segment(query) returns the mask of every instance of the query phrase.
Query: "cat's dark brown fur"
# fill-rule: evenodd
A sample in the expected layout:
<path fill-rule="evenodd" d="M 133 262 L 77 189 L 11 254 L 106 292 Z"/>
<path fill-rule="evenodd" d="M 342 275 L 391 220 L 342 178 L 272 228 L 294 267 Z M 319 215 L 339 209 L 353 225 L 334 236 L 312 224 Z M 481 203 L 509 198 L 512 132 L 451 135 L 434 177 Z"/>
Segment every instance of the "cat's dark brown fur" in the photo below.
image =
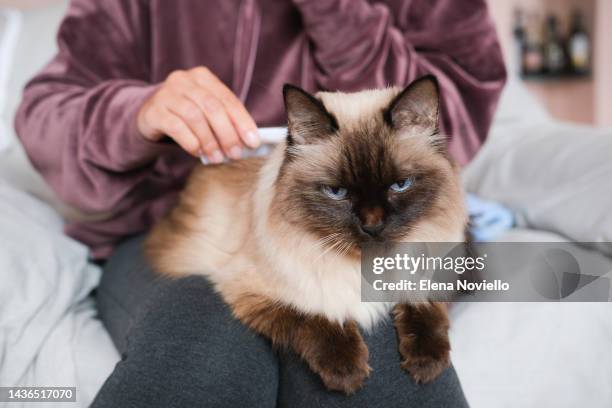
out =
<path fill-rule="evenodd" d="M 413 305 L 409 304 L 399 304 L 393 310 L 395 326 L 398 334 L 399 350 L 402 357 L 402 367 L 410 373 L 417 382 L 429 382 L 436 378 L 450 363 L 450 343 L 448 335 L 449 323 L 446 305 L 442 303 L 422 303 Z"/>

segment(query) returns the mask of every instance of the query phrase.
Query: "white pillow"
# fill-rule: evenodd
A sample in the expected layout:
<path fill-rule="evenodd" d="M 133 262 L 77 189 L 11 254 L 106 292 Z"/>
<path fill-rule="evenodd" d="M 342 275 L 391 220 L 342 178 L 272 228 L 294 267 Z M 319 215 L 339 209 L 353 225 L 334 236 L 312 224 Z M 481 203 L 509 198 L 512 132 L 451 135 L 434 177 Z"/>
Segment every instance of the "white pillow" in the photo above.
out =
<path fill-rule="evenodd" d="M 61 0 L 47 6 L 23 10 L 0 6 L 0 147 L 0 178 L 21 189 L 34 194 L 51 203 L 63 212 L 70 211 L 57 200 L 42 178 L 33 168 L 15 134 L 13 123 L 15 113 L 20 102 L 23 88 L 27 82 L 31 78 L 53 57 L 57 49 L 55 41 L 57 29 L 67 9 L 68 0 Z"/>
<path fill-rule="evenodd" d="M 510 123 L 533 123 L 548 122 L 553 120 L 551 116 L 546 109 L 528 89 L 523 82 L 513 75 L 510 75 L 507 83 L 502 93 L 495 115 L 493 125 L 498 126 Z"/>
<path fill-rule="evenodd" d="M 463 175 L 466 189 L 483 197 L 501 202 L 516 211 L 520 225 L 561 234 L 576 242 L 591 243 L 608 254 L 612 254 L 612 129 L 602 129 L 553 121 L 513 122 L 496 123 L 489 138 L 475 159 L 465 170 Z"/>

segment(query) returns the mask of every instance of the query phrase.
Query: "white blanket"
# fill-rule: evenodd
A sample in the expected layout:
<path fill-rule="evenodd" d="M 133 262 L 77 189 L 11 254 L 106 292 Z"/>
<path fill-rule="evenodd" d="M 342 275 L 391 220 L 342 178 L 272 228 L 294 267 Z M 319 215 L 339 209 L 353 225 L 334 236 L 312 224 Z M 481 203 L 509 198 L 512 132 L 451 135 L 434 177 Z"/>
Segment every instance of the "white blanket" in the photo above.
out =
<path fill-rule="evenodd" d="M 612 343 L 612 303 L 509 303 L 454 303 L 451 309 L 451 329 L 452 359 L 471 408 L 538 408 L 542 407 L 571 408 L 577 407 L 604 408 L 612 407 L 612 355 L 609 351 Z M 502 237 L 500 241 L 529 242 L 551 242 L 564 241 L 560 236 L 550 233 L 531 230 L 514 229 Z"/>
<path fill-rule="evenodd" d="M 77 386 L 77 404 L 67 403 L 69 407 L 88 406 L 117 361 L 119 357 L 101 323 L 95 316 L 95 308 L 89 294 L 99 283 L 100 269 L 87 263 L 87 248 L 63 235 L 61 219 L 51 208 L 25 193 L 16 190 L 0 180 L 0 386 Z M 9 407 L 17 407 L 21 404 L 9 403 Z"/>

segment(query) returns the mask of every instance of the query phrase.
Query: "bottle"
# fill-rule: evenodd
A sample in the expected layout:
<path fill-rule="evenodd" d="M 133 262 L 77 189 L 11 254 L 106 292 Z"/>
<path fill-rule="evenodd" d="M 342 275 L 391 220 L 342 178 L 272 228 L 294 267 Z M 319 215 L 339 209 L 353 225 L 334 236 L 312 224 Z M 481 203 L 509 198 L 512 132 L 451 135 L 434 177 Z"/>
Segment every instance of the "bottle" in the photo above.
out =
<path fill-rule="evenodd" d="M 572 71 L 577 74 L 584 74 L 589 71 L 590 63 L 590 49 L 591 47 L 589 35 L 586 31 L 582 14 L 579 10 L 575 10 L 573 14 L 572 19 L 570 34 L 568 42 L 568 52 Z"/>
<path fill-rule="evenodd" d="M 566 67 L 566 61 L 563 42 L 559 33 L 557 19 L 554 15 L 549 15 L 546 22 L 544 46 L 544 66 L 547 73 L 554 76 L 562 73 Z"/>
<path fill-rule="evenodd" d="M 543 56 L 541 43 L 540 32 L 537 27 L 537 16 L 530 14 L 528 16 L 522 53 L 522 74 L 524 77 L 541 75 L 543 69 Z"/>
<path fill-rule="evenodd" d="M 515 9 L 514 16 L 513 41 L 513 54 L 510 62 L 512 71 L 518 73 L 524 73 L 523 56 L 527 47 L 527 36 L 525 24 L 524 14 L 521 9 Z"/>

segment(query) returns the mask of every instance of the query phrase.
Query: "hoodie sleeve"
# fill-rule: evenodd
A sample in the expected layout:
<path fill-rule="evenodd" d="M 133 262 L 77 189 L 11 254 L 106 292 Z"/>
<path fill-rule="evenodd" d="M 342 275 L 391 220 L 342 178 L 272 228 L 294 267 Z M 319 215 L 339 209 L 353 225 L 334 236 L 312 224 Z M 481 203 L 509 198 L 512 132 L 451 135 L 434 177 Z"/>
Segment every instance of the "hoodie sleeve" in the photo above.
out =
<path fill-rule="evenodd" d="M 129 206 L 131 192 L 150 170 L 153 160 L 170 147 L 163 144 L 148 142 L 137 132 L 135 116 L 142 103 L 154 90 L 155 86 L 149 83 L 148 60 L 148 19 L 146 6 L 139 0 L 112 0 L 105 1 L 73 0 L 58 33 L 59 52 L 43 70 L 27 84 L 15 121 L 17 132 L 32 162 L 63 200 L 86 212 L 110 211 L 118 203 Z"/>
<path fill-rule="evenodd" d="M 440 82 L 442 111 L 441 128 L 449 137 L 449 149 L 459 164 L 466 164 L 474 155 L 486 137 L 506 76 L 502 55 L 495 30 L 484 0 L 467 0 L 459 2 L 451 0 L 424 0 L 373 2 L 365 0 L 292 0 L 301 13 L 306 32 L 311 42 L 311 52 L 317 69 L 315 81 L 320 88 L 332 90 L 354 90 L 391 85 L 403 86 L 426 74 L 434 74 Z M 397 4 L 392 8 L 387 4 Z"/>

